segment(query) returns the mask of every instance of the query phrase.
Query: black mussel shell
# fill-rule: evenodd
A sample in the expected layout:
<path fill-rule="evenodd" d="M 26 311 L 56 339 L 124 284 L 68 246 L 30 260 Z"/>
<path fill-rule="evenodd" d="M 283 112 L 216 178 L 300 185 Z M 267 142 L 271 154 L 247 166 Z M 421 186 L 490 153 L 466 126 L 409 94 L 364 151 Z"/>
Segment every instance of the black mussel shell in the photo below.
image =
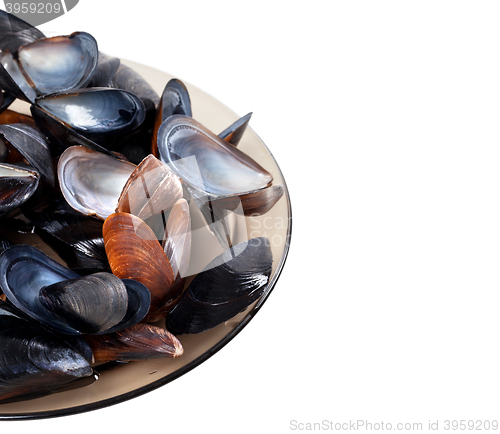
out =
<path fill-rule="evenodd" d="M 22 72 L 17 61 L 10 51 L 0 51 L 0 86 L 16 97 L 27 102 L 34 102 L 36 95 L 36 91 L 31 86 Z"/>
<path fill-rule="evenodd" d="M 88 359 L 88 355 L 91 350 L 84 340 L 80 339 L 77 343 L 73 338 L 69 343 L 30 320 L 26 318 L 6 302 L 0 302 L 0 377 L 0 399 L 4 402 L 22 399 L 29 399 L 49 394 L 73 381 L 91 376 L 93 371 Z M 87 355 L 82 355 L 81 351 Z"/>
<path fill-rule="evenodd" d="M 38 187 L 40 175 L 35 170 L 27 169 L 23 167 L 4 163 L 0 163 L 0 215 L 4 215 L 13 210 L 19 207 L 29 199 L 34 194 Z"/>
<path fill-rule="evenodd" d="M 253 113 L 248 113 L 248 114 L 239 119 L 231 125 L 218 135 L 222 139 L 236 147 L 239 143 L 247 127 L 251 117 Z"/>
<path fill-rule="evenodd" d="M 115 150 L 122 139 L 140 127 L 145 120 L 146 112 L 143 102 L 135 95 L 124 90 L 107 88 L 85 88 L 46 96 L 37 99 L 36 104 L 31 106 L 31 111 L 38 128 L 48 137 L 50 142 L 54 147 L 54 152 L 58 153 L 70 146 L 81 145 L 101 152 L 110 153 L 110 149 Z"/>
<path fill-rule="evenodd" d="M 122 280 L 126 287 L 128 296 L 128 307 L 124 318 L 116 325 L 105 331 L 106 334 L 113 333 L 135 325 L 144 319 L 149 310 L 151 302 L 151 295 L 147 287 L 141 283 L 131 279 L 122 279 Z"/>
<path fill-rule="evenodd" d="M 94 217 L 84 215 L 70 207 L 65 200 L 61 198 L 24 211 L 24 215 L 34 224 L 36 233 L 64 260 L 69 268 L 81 275 L 104 271 L 110 271 L 105 250 L 102 234 L 103 221 Z"/>
<path fill-rule="evenodd" d="M 12 246 L 12 243 L 8 240 L 2 236 L 0 234 L 0 254 Z"/>
<path fill-rule="evenodd" d="M 66 280 L 42 287 L 39 292 L 39 298 L 42 305 L 56 316 L 63 319 L 68 325 L 81 333 L 94 334 L 106 331 L 120 322 L 125 316 L 128 305 L 128 297 L 125 285 L 119 278 L 109 273 L 101 272 L 90 275 Z"/>
<path fill-rule="evenodd" d="M 7 50 L 15 54 L 21 46 L 28 44 L 45 37 L 43 33 L 35 27 L 29 24 L 13 15 L 1 10 L 0 11 L 0 50 L 4 51 Z"/>
<path fill-rule="evenodd" d="M 163 91 L 158 111 L 161 117 L 161 123 L 170 116 L 177 114 L 184 115 L 192 117 L 192 110 L 190 98 L 187 88 L 181 80 L 174 78 L 168 82 Z"/>
<path fill-rule="evenodd" d="M 61 333 L 75 335 L 88 332 L 97 333 L 107 333 L 111 329 L 115 330 L 130 325 L 131 319 L 141 321 L 142 312 L 148 312 L 143 305 L 147 297 L 145 294 L 147 290 L 134 282 L 122 281 L 109 273 L 97 273 L 93 275 L 81 276 L 63 266 L 32 246 L 26 245 L 15 245 L 0 255 L 0 285 L 10 302 L 27 315 L 45 325 Z M 57 307 L 46 308 L 50 304 L 47 293 L 52 290 L 58 294 L 51 300 L 58 299 L 64 305 L 63 299 L 71 300 L 70 292 L 74 289 L 74 294 L 90 282 L 95 283 L 95 279 L 99 279 L 97 286 L 101 288 L 101 293 L 91 288 L 83 294 L 79 293 L 72 299 L 75 304 L 61 314 Z M 123 308 L 119 295 L 113 306 L 104 309 L 114 317 L 109 321 L 103 316 L 96 320 L 94 315 L 99 309 L 93 307 L 108 303 L 117 291 L 128 300 L 128 294 L 132 292 L 130 301 L 135 303 L 139 300 L 139 305 L 133 305 L 126 301 Z M 117 319 L 119 315 L 113 316 L 114 308 L 121 309 L 121 317 Z M 117 286 L 125 286 L 120 289 L 116 290 Z M 76 283 L 79 279 L 83 284 Z M 72 302 L 66 302 L 69 307 Z M 92 324 L 95 320 L 98 324 Z"/>
<path fill-rule="evenodd" d="M 155 108 L 158 104 L 160 98 L 156 92 L 152 87 L 142 76 L 129 66 L 122 64 L 121 63 L 111 81 L 112 87 L 124 90 L 138 96 L 144 103 L 148 111 Z"/>
<path fill-rule="evenodd" d="M 267 238 L 260 237 L 238 244 L 217 257 L 200 273 L 196 276 L 166 319 L 166 328 L 174 334 L 193 333 L 199 333 L 214 327 L 232 318 L 260 297 L 266 288 L 272 271 L 272 254 L 270 244 Z"/>
<path fill-rule="evenodd" d="M 95 70 L 90 82 L 89 81 L 88 87 L 112 87 L 112 80 L 116 73 L 119 67 L 121 62 L 119 58 L 113 57 L 100 52 L 99 53 L 98 58 L 98 62 Z"/>
<path fill-rule="evenodd" d="M 173 78 L 166 85 L 162 94 L 157 110 L 151 144 L 152 154 L 159 158 L 159 153 L 157 143 L 158 132 L 161 125 L 167 118 L 173 115 L 184 115 L 192 118 L 192 110 L 190 97 L 187 89 L 184 83 L 180 79 Z"/>
<path fill-rule="evenodd" d="M 55 176 L 49 146 L 41 132 L 31 126 L 20 124 L 10 124 L 0 125 L 0 135 L 5 140 L 22 155 L 31 166 L 37 170 L 40 174 L 51 186 L 55 186 Z"/>
<path fill-rule="evenodd" d="M 14 101 L 15 100 L 15 96 L 10 93 L 6 91 L 1 91 L 0 94 L 0 114 L 4 112 Z"/>

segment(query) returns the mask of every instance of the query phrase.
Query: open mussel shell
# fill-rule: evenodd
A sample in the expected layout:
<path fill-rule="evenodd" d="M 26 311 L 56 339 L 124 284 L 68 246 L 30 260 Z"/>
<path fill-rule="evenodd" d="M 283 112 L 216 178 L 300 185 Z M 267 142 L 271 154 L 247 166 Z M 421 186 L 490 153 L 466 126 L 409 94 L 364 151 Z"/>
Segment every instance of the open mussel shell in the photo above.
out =
<path fill-rule="evenodd" d="M 50 150 L 45 138 L 38 130 L 30 126 L 19 123 L 11 124 L 0 125 L 0 136 L 13 148 L 23 156 L 26 160 L 46 181 L 51 186 L 55 186 L 55 177 Z"/>
<path fill-rule="evenodd" d="M 154 156 L 159 156 L 157 145 L 157 139 L 158 131 L 162 123 L 169 117 L 176 114 L 184 115 L 192 117 L 192 110 L 190 97 L 187 89 L 184 83 L 180 79 L 173 78 L 166 84 L 159 103 L 155 121 L 152 144 L 152 152 Z"/>
<path fill-rule="evenodd" d="M 102 152 L 102 148 L 111 149 L 119 145 L 123 139 L 141 126 L 145 119 L 146 113 L 145 107 L 140 98 L 125 90 L 108 88 L 86 88 L 52 94 L 37 99 L 35 104 L 31 106 L 31 111 L 38 128 L 48 137 L 50 142 L 55 146 L 57 152 L 73 145 L 82 145 Z"/>
<path fill-rule="evenodd" d="M 40 175 L 34 170 L 15 165 L 0 163 L 0 215 L 5 214 L 17 208 L 27 201 L 36 191 L 39 183 Z"/>
<path fill-rule="evenodd" d="M 228 320 L 236 315 L 260 297 L 263 293 L 268 284 L 272 269 L 272 254 L 270 244 L 267 238 L 260 237 L 251 239 L 237 245 L 215 258 L 202 272 L 197 275 L 183 294 L 175 307 L 166 318 L 166 328 L 174 334 L 193 333 L 200 333 Z"/>
<path fill-rule="evenodd" d="M 160 358 L 176 358 L 183 354 L 183 349 L 179 340 L 166 329 L 150 324 L 138 324 L 114 333 L 96 336 L 87 336 L 86 339 L 92 349 L 96 363 L 114 361 L 129 361 Z"/>
<path fill-rule="evenodd" d="M 33 103 L 38 96 L 65 91 L 86 86 L 94 72 L 98 59 L 97 43 L 92 36 L 84 32 L 77 32 L 69 36 L 59 36 L 51 38 L 42 38 L 19 48 L 15 57 L 11 51 L 1 51 L 0 56 L 0 81 L 2 87 L 20 99 Z"/>
<path fill-rule="evenodd" d="M 180 295 L 178 288 L 173 286 L 174 278 L 172 268 L 166 255 L 151 228 L 136 216 L 126 213 L 116 213 L 110 215 L 105 221 L 103 227 L 103 236 L 108 260 L 113 274 L 123 279 L 132 279 L 145 285 L 151 293 L 151 307 L 145 320 L 154 321 L 158 319 L 155 315 L 158 308 L 166 303 L 174 303 Z"/>
<path fill-rule="evenodd" d="M 83 32 L 76 32 L 68 36 L 58 36 L 50 38 L 45 38 L 19 48 L 18 53 L 19 65 L 27 80 L 39 96 L 84 87 L 89 81 L 98 61 L 98 53 L 97 42 L 90 34 Z"/>
<path fill-rule="evenodd" d="M 265 188 L 239 196 L 232 196 L 213 199 L 209 202 L 212 214 L 214 214 L 214 208 L 218 208 L 229 211 L 234 212 L 248 216 L 257 216 L 265 214 L 274 207 L 275 204 L 280 200 L 284 193 L 284 185 L 271 185 Z M 195 197 L 201 197 L 195 194 Z"/>
<path fill-rule="evenodd" d="M 249 123 L 252 113 L 248 113 L 248 114 L 239 119 L 219 134 L 218 136 L 227 142 L 236 147 L 239 143 Z"/>
<path fill-rule="evenodd" d="M 182 197 L 183 191 L 181 183 L 178 177 L 163 163 L 154 156 L 150 154 L 137 166 L 128 179 L 120 195 L 116 209 L 116 212 L 125 212 L 135 215 L 141 219 L 145 220 L 153 215 L 157 215 L 164 211 L 168 210 Z"/>
<path fill-rule="evenodd" d="M 192 110 L 190 97 L 187 89 L 184 83 L 180 79 L 172 78 L 166 85 L 162 94 L 161 101 L 159 105 L 158 112 L 160 116 L 161 123 L 167 118 L 175 114 L 179 114 L 192 117 Z"/>
<path fill-rule="evenodd" d="M 258 190 L 266 187 L 272 183 L 273 176 L 251 158 L 210 131 L 192 118 L 180 115 L 175 115 L 168 118 L 161 126 L 158 133 L 158 148 L 161 159 L 184 181 L 193 187 L 210 196 L 223 196 L 240 195 Z"/>
<path fill-rule="evenodd" d="M 120 160 L 112 156 L 100 153 L 81 146 L 67 148 L 60 157 L 57 170 L 60 188 L 63 195 L 70 206 L 83 214 L 100 218 L 104 220 L 115 211 L 123 188 L 136 166 L 131 163 Z"/>
<path fill-rule="evenodd" d="M 36 92 L 29 83 L 21 70 L 17 61 L 10 51 L 0 51 L 0 81 L 1 87 L 16 97 L 27 102 L 34 102 L 37 96 Z"/>
<path fill-rule="evenodd" d="M 142 304 L 147 290 L 134 283 L 124 282 L 109 273 L 98 273 L 87 276 L 80 276 L 49 257 L 39 250 L 29 245 L 14 245 L 0 256 L 0 286 L 10 302 L 27 315 L 52 329 L 64 334 L 77 335 L 84 333 L 107 333 L 118 328 L 130 326 L 130 318 L 136 316 L 132 310 L 147 313 Z M 131 290 L 134 302 L 139 301 L 139 306 L 129 304 L 128 294 Z"/>
<path fill-rule="evenodd" d="M 92 376 L 93 370 L 88 360 L 77 350 L 89 345 L 80 341 L 76 347 L 74 341 L 70 344 L 65 340 L 26 318 L 6 302 L 0 302 L 0 348 L 2 348 L 2 357 L 0 357 L 0 399 L 2 403 L 18 399 L 29 399 L 45 395 L 74 381 Z"/>
<path fill-rule="evenodd" d="M 7 50 L 13 53 L 17 53 L 17 51 L 21 46 L 29 44 L 37 40 L 46 37 L 43 33 L 35 27 L 13 15 L 6 12 L 7 11 L 0 10 L 0 50 L 4 51 Z"/>

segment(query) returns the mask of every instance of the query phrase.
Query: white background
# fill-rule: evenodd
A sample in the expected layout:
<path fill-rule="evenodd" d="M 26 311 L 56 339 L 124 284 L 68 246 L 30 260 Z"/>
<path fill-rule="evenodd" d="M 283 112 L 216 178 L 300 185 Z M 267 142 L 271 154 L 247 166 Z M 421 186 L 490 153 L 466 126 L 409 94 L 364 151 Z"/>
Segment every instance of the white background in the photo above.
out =
<path fill-rule="evenodd" d="M 2 430 L 70 429 L 74 432 L 99 433 L 110 422 L 112 432 L 177 433 L 290 433 L 292 419 L 300 423 L 328 421 L 339 422 L 361 419 L 373 422 L 423 422 L 451 419 L 500 419 L 500 312 L 500 25 L 500 8 L 496 2 L 428 1 L 218 1 L 154 1 L 82 0 L 73 11 L 40 29 L 67 34 L 81 29 L 94 35 L 102 51 L 165 70 L 215 96 L 241 116 L 253 110 L 252 127 L 271 149 L 283 172 L 290 191 L 294 220 L 290 255 L 277 286 L 257 316 L 231 343 L 195 370 L 154 392 L 114 406 L 80 415 L 33 422 L 8 422 L 0 424 Z"/>

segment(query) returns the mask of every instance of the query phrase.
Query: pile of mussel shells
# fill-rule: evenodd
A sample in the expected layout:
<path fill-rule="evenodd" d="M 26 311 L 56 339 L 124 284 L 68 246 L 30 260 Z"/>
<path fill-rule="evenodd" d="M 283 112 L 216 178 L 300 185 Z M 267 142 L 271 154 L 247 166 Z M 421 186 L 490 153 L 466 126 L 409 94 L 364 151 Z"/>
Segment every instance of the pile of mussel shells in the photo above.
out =
<path fill-rule="evenodd" d="M 237 147 L 252 116 L 248 114 L 217 135 L 194 118 L 188 89 L 178 78 L 166 83 L 162 95 L 158 95 L 144 78 L 116 58 L 99 52 L 96 40 L 86 32 L 47 38 L 37 29 L 0 10 L 0 253 L 0 403 L 34 398 L 61 390 L 71 382 L 92 376 L 97 365 L 109 362 L 125 362 L 158 357 L 176 358 L 184 353 L 178 335 L 204 332 L 234 317 L 261 297 L 270 280 L 273 258 L 269 241 L 263 237 L 247 239 L 233 245 L 226 217 L 233 213 L 244 216 L 265 215 L 283 196 L 284 186 L 273 183 L 273 175 Z M 205 227 L 219 244 L 223 252 L 198 269 L 190 266 L 196 245 L 193 239 L 193 210 L 199 213 Z M 33 245 L 19 244 L 11 234 L 36 233 L 61 260 L 56 260 Z M 30 104 L 31 117 L 7 109 L 16 98 Z"/>

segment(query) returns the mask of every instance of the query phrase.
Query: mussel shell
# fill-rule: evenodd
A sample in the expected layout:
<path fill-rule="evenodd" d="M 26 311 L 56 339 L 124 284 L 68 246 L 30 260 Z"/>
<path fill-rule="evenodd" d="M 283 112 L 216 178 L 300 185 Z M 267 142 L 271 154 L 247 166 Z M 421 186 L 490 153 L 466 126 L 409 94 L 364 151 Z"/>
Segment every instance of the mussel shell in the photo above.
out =
<path fill-rule="evenodd" d="M 105 333 L 107 334 L 119 331 L 128 328 L 137 324 L 145 318 L 150 308 L 151 302 L 151 295 L 146 286 L 141 283 L 131 279 L 121 279 L 126 286 L 128 297 L 128 307 L 124 317 L 118 324 L 108 329 Z"/>
<path fill-rule="evenodd" d="M 265 214 L 273 208 L 276 203 L 280 200 L 284 193 L 284 187 L 278 184 L 276 185 L 271 185 L 263 189 L 237 197 L 230 197 L 222 198 L 211 201 L 212 207 L 217 207 L 242 214 L 246 216 L 259 216 Z"/>
<path fill-rule="evenodd" d="M 150 154 L 137 166 L 128 179 L 120 195 L 116 209 L 116 212 L 124 212 L 132 214 L 144 220 L 152 216 L 168 210 L 181 198 L 183 191 L 181 183 L 177 176 L 163 163 L 154 156 Z"/>
<path fill-rule="evenodd" d="M 115 210 L 123 188 L 136 166 L 108 155 L 93 151 L 84 146 L 67 148 L 60 157 L 58 164 L 57 172 L 61 191 L 69 205 L 79 212 L 86 215 L 95 216 L 104 220 Z"/>
<path fill-rule="evenodd" d="M 161 101 L 158 112 L 160 116 L 161 123 L 167 118 L 175 114 L 179 114 L 192 117 L 192 110 L 190 97 L 187 89 L 184 83 L 180 79 L 173 78 L 166 85 L 162 94 Z"/>
<path fill-rule="evenodd" d="M 86 88 L 48 95 L 37 99 L 35 104 L 31 106 L 31 111 L 38 128 L 46 135 L 54 146 L 54 152 L 58 153 L 70 146 L 81 145 L 102 152 L 110 153 L 110 150 L 120 150 L 115 148 L 129 135 L 139 128 L 145 120 L 146 110 L 142 101 L 132 93 L 120 89 L 104 88 Z"/>
<path fill-rule="evenodd" d="M 180 356 L 183 352 L 182 346 L 178 339 L 167 330 L 150 324 L 138 324 L 115 333 L 97 336 L 88 336 L 87 341 L 90 345 L 93 351 L 96 362 L 121 361 L 129 361 L 159 358 L 175 358 Z"/>
<path fill-rule="evenodd" d="M 219 134 L 218 136 L 227 142 L 236 147 L 239 143 L 247 127 L 251 117 L 253 113 L 248 113 L 248 114 L 239 119 Z"/>
<path fill-rule="evenodd" d="M 197 275 L 183 294 L 175 307 L 166 318 L 166 328 L 174 334 L 191 333 L 200 333 L 228 320 L 243 310 L 261 296 L 266 288 L 272 271 L 272 254 L 269 241 L 261 236 L 239 244 L 220 255 L 209 264 L 204 271 Z"/>
<path fill-rule="evenodd" d="M 52 333 L 35 323 L 25 318 L 5 302 L 0 302 L 0 348 L 2 348 L 0 360 L 0 399 L 4 402 L 13 398 L 24 399 L 42 396 L 78 379 L 91 376 L 93 371 L 89 361 L 75 347 L 86 352 L 85 346 L 90 350 L 85 342 L 78 342 L 72 341 L 71 345 L 60 337 Z"/>
<path fill-rule="evenodd" d="M 164 239 L 162 245 L 172 267 L 175 279 L 187 277 L 188 272 L 191 248 L 191 221 L 189 207 L 189 203 L 181 197 L 172 208 L 170 212 L 166 223 Z"/>
<path fill-rule="evenodd" d="M 29 162 L 51 186 L 55 186 L 55 177 L 50 150 L 44 136 L 36 129 L 28 125 L 20 124 L 12 124 L 0 125 L 0 135 Z"/>
<path fill-rule="evenodd" d="M 19 65 L 25 76 L 38 95 L 42 95 L 66 91 L 71 89 L 82 88 L 90 81 L 91 76 L 94 71 L 98 61 L 98 53 L 97 42 L 90 34 L 83 32 L 76 32 L 68 36 L 58 36 L 50 38 L 45 38 L 19 48 L 18 53 Z"/>
<path fill-rule="evenodd" d="M 34 247 L 27 245 L 15 245 L 0 255 L 0 286 L 10 302 L 27 315 L 48 326 L 64 333 L 68 332 L 68 328 L 65 322 L 56 318 L 41 305 L 38 297 L 40 288 L 64 280 L 77 278 L 79 275 L 63 266 Z M 70 334 L 79 334 L 74 330 L 70 330 Z"/>
<path fill-rule="evenodd" d="M 131 131 L 138 127 L 145 119 L 145 110 L 142 101 L 132 93 L 120 89 L 100 88 L 86 88 L 56 93 L 38 98 L 36 102 L 37 106 L 51 114 L 78 132 L 91 138 Z"/>
<path fill-rule="evenodd" d="M 45 36 L 40 30 L 15 16 L 6 12 L 7 11 L 0 10 L 0 50 L 4 51 L 7 50 L 15 54 L 21 46 L 28 44 L 45 37 Z"/>
<path fill-rule="evenodd" d="M 39 298 L 42 305 L 50 312 L 67 323 L 70 327 L 82 333 L 93 334 L 105 332 L 119 323 L 124 317 L 127 311 L 128 303 L 127 289 L 122 281 L 113 274 L 103 272 L 62 281 L 42 287 L 39 292 Z"/>
<path fill-rule="evenodd" d="M 190 97 L 187 88 L 181 80 L 174 78 L 169 81 L 165 87 L 161 97 L 156 115 L 152 145 L 152 152 L 157 158 L 159 155 L 157 145 L 157 139 L 158 131 L 162 123 L 169 117 L 175 114 L 180 114 L 192 117 L 192 111 Z"/>
<path fill-rule="evenodd" d="M 10 92 L 11 94 L 20 99 L 31 103 L 35 101 L 36 97 L 36 92 L 30 85 L 23 74 L 17 62 L 9 51 L 2 51 L 0 54 L 0 83 L 2 88 Z"/>
<path fill-rule="evenodd" d="M 27 315 L 41 323 L 61 333 L 72 335 L 78 335 L 85 332 L 76 327 L 74 322 L 63 315 L 55 315 L 41 302 L 40 295 L 42 288 L 70 280 L 78 279 L 89 281 L 90 276 L 80 276 L 49 257 L 34 247 L 27 245 L 14 245 L 0 255 L 0 285 L 10 302 Z M 99 333 L 104 333 L 131 325 L 131 318 L 139 322 L 148 310 L 143 306 L 147 291 L 135 282 L 123 281 L 127 295 L 131 294 L 130 299 L 131 303 L 126 305 L 124 314 L 113 326 L 101 327 Z M 105 304 L 110 302 L 109 291 L 113 292 L 114 287 L 110 288 L 104 284 L 105 289 L 100 295 L 95 292 L 90 292 L 88 301 L 82 302 L 91 305 L 88 311 L 89 317 L 93 318 L 92 307 L 101 303 Z M 81 306 L 77 304 L 73 309 L 82 312 L 86 309 L 85 305 Z M 116 278 L 108 273 L 96 273 L 109 275 L 107 280 Z M 141 312 L 136 315 L 137 310 Z"/>
<path fill-rule="evenodd" d="M 103 227 L 103 236 L 108 260 L 113 274 L 123 279 L 132 279 L 145 285 L 151 293 L 151 306 L 146 319 L 151 322 L 157 309 L 168 300 L 175 300 L 181 295 L 176 292 L 172 294 L 172 286 L 174 279 L 172 268 L 153 231 L 139 218 L 127 213 L 116 213 L 110 215 L 105 221 Z"/>
<path fill-rule="evenodd" d="M 95 70 L 87 87 L 112 87 L 112 79 L 115 75 L 119 67 L 121 62 L 119 58 L 113 57 L 103 53 L 99 52 L 98 58 L 98 62 Z"/>
<path fill-rule="evenodd" d="M 181 179 L 193 187 L 210 196 L 225 196 L 240 195 L 258 190 L 266 187 L 272 183 L 273 176 L 252 159 L 238 149 L 224 141 L 192 118 L 180 115 L 169 116 L 161 126 L 158 133 L 158 147 L 161 158 Z"/>
<path fill-rule="evenodd" d="M 103 220 L 93 217 L 84 215 L 70 207 L 64 198 L 57 198 L 48 203 L 42 202 L 39 206 L 24 210 L 24 214 L 35 226 L 35 231 L 60 257 L 64 258 L 65 262 L 69 268 L 81 275 L 102 271 L 110 271 L 104 247 L 102 232 Z"/>
<path fill-rule="evenodd" d="M 51 152 L 54 157 L 60 156 L 62 152 L 68 148 L 74 146 L 83 146 L 89 149 L 97 151 L 109 155 L 113 155 L 111 151 L 90 139 L 77 132 L 57 118 L 39 107 L 32 105 L 30 110 L 36 126 L 48 139 Z"/>
<path fill-rule="evenodd" d="M 15 96 L 10 93 L 6 91 L 2 91 L 0 94 L 0 113 L 2 113 L 14 102 L 15 98 Z"/>
<path fill-rule="evenodd" d="M 151 85 L 138 73 L 132 68 L 121 63 L 111 81 L 112 87 L 130 92 L 139 97 L 144 103 L 147 110 L 154 110 L 160 99 L 158 95 Z"/>
<path fill-rule="evenodd" d="M 0 163 L 0 214 L 4 214 L 20 206 L 28 200 L 33 195 L 37 188 L 39 183 L 39 176 L 38 172 L 15 165 Z"/>

